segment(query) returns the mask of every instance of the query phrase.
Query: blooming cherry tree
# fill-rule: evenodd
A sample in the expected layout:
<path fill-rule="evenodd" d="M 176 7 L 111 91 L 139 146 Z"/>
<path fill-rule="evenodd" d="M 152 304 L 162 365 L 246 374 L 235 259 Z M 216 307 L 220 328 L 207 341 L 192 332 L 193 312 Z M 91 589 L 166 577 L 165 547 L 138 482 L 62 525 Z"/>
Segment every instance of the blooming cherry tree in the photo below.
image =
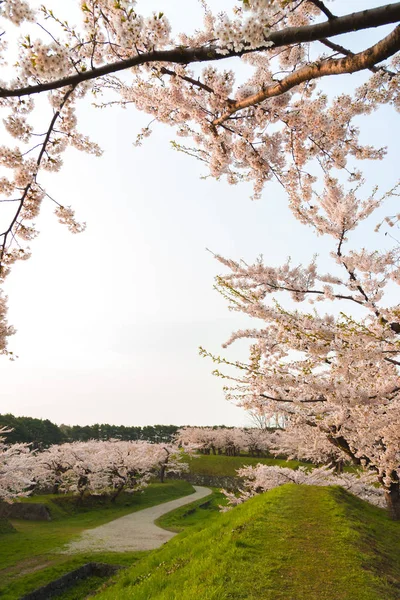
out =
<path fill-rule="evenodd" d="M 303 436 L 313 426 L 326 440 L 357 463 L 375 472 L 386 493 L 387 502 L 393 516 L 400 519 L 400 452 L 399 307 L 388 303 L 390 284 L 399 284 L 400 245 L 396 245 L 388 253 L 364 248 L 359 251 L 346 250 L 349 234 L 382 203 L 373 196 L 366 201 L 358 200 L 355 190 L 345 194 L 337 182 L 329 178 L 316 210 L 305 208 L 301 214 L 308 214 L 308 223 L 320 234 L 324 234 L 332 238 L 332 274 L 321 274 L 314 259 L 308 267 L 293 267 L 289 262 L 277 269 L 267 266 L 261 261 L 249 265 L 217 257 L 231 272 L 217 279 L 217 286 L 230 301 L 232 309 L 264 321 L 265 327 L 235 332 L 226 346 L 241 338 L 252 340 L 249 363 L 234 362 L 241 375 L 232 377 L 216 371 L 218 375 L 233 379 L 233 386 L 226 386 L 227 396 L 246 408 L 261 408 L 265 414 L 285 413 L 298 428 L 287 430 L 294 434 L 294 445 L 300 428 L 305 428 Z M 280 293 L 303 305 L 308 301 L 337 302 L 344 306 L 338 316 L 303 310 L 289 310 L 269 298 Z M 359 319 L 354 319 L 351 310 L 344 312 L 349 305 L 357 305 Z M 312 445 L 314 436 L 309 436 L 309 456 L 313 454 Z M 217 363 L 230 364 L 226 359 L 212 357 Z M 283 435 L 283 450 L 287 444 L 287 435 Z"/>
<path fill-rule="evenodd" d="M 21 443 L 8 445 L 6 441 L 6 436 L 10 431 L 5 428 L 0 428 L 0 501 L 10 502 L 16 498 L 29 495 L 34 487 L 34 482 L 32 477 L 34 461 L 34 455 L 31 451 L 28 444 Z"/>

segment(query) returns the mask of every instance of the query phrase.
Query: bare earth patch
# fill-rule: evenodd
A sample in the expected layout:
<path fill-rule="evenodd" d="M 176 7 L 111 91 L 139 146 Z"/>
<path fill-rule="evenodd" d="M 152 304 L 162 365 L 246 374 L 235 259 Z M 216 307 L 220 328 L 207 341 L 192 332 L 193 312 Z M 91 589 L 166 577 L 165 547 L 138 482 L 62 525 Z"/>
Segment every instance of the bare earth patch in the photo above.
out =
<path fill-rule="evenodd" d="M 175 509 L 205 497 L 211 494 L 211 489 L 194 485 L 195 493 L 190 495 L 139 511 L 114 520 L 102 526 L 83 532 L 78 539 L 68 544 L 62 552 L 69 554 L 84 552 L 106 551 L 111 552 L 140 551 L 151 550 L 157 548 L 172 538 L 176 533 L 162 529 L 155 525 L 154 521 L 163 515 Z"/>

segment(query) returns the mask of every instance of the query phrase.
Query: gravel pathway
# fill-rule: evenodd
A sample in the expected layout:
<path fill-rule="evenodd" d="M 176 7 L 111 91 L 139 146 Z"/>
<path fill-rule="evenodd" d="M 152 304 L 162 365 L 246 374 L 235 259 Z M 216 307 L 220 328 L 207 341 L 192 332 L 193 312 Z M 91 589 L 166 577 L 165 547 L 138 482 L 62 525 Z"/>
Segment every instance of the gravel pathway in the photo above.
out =
<path fill-rule="evenodd" d="M 136 512 L 114 520 L 104 525 L 83 532 L 79 539 L 70 543 L 62 552 L 68 554 L 91 551 L 113 551 L 118 552 L 151 550 L 157 548 L 177 534 L 160 528 L 153 523 L 162 515 L 180 507 L 205 497 L 211 494 L 211 489 L 194 485 L 195 493 Z"/>

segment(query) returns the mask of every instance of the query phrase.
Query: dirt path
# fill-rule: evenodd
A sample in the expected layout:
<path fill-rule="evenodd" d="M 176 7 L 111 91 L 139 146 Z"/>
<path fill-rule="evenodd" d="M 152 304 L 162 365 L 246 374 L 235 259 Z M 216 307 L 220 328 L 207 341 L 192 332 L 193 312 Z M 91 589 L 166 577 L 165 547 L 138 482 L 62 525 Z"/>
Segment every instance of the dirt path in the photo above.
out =
<path fill-rule="evenodd" d="M 118 552 L 151 550 L 157 548 L 177 534 L 155 526 L 154 521 L 164 514 L 185 505 L 205 497 L 211 494 L 211 489 L 194 485 L 195 493 L 136 512 L 114 520 L 106 524 L 82 533 L 80 538 L 70 543 L 62 552 L 68 554 L 91 551 L 113 551 Z"/>

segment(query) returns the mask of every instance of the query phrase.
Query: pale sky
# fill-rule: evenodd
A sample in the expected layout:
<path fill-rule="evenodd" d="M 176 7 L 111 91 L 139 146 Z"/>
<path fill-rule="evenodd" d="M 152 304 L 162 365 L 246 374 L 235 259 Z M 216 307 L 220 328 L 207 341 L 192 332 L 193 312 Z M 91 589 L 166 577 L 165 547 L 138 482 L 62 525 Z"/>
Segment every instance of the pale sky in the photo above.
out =
<path fill-rule="evenodd" d="M 294 262 L 308 262 L 316 251 L 322 255 L 330 248 L 329 241 L 319 238 L 295 221 L 288 210 L 284 192 L 275 183 L 268 184 L 261 201 L 251 202 L 251 186 L 244 184 L 233 187 L 221 181 L 199 179 L 207 171 L 193 159 L 170 149 L 174 131 L 160 124 L 140 149 L 133 146 L 136 135 L 150 118 L 133 110 L 97 110 L 88 103 L 81 106 L 81 131 L 99 143 L 105 152 L 99 159 L 71 150 L 66 155 L 62 172 L 44 176 L 48 190 L 61 204 L 74 206 L 78 219 L 88 222 L 86 232 L 74 236 L 56 222 L 51 205 L 45 205 L 37 225 L 41 235 L 31 244 L 32 258 L 15 266 L 4 288 L 9 298 L 9 322 L 18 329 L 9 346 L 19 357 L 14 363 L 0 357 L 1 381 L 0 411 L 49 419 L 57 423 L 86 424 L 101 422 L 130 425 L 163 423 L 244 425 L 249 423 L 244 411 L 226 402 L 222 390 L 223 382 L 210 375 L 215 365 L 197 355 L 200 345 L 217 354 L 222 353 L 221 345 L 235 329 L 250 325 L 248 320 L 229 313 L 224 300 L 213 290 L 213 277 L 222 270 L 206 248 L 231 258 L 253 262 L 261 252 L 268 263 L 279 265 L 290 255 Z M 385 189 L 396 181 L 399 131 L 396 112 L 386 109 L 370 120 L 361 139 L 377 145 L 390 145 L 390 153 L 384 162 L 368 164 L 368 176 Z M 182 1 L 169 0 L 168 14 L 180 30 L 194 27 L 199 4 L 193 0 L 187 17 L 181 14 Z M 366 76 L 354 75 L 324 81 L 324 89 L 333 94 L 340 85 L 350 90 Z M 379 1 L 341 0 L 334 3 L 337 14 L 379 5 Z M 387 28 L 359 34 L 360 44 L 374 42 Z M 140 2 L 148 10 L 165 8 L 165 1 Z M 219 0 L 218 8 L 233 6 L 229 0 Z M 383 246 L 388 242 L 381 234 L 376 243 Z M 234 347 L 226 355 L 239 356 Z M 357 242 L 365 243 L 360 232 Z"/>

